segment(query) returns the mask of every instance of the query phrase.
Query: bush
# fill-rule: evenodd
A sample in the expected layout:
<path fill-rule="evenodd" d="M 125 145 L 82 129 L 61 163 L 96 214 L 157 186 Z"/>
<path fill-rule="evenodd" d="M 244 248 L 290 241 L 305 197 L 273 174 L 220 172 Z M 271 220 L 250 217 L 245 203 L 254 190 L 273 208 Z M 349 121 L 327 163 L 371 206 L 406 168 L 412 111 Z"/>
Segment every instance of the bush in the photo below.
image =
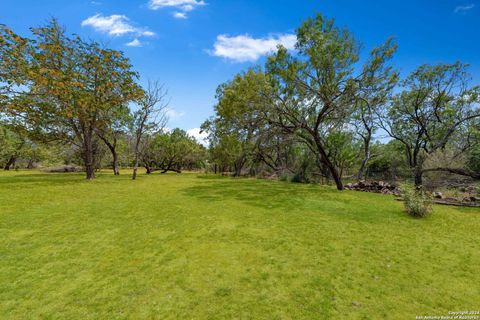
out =
<path fill-rule="evenodd" d="M 294 174 L 291 179 L 291 182 L 296 183 L 308 183 L 308 179 L 305 178 L 305 174 L 303 172 L 299 172 Z"/>
<path fill-rule="evenodd" d="M 432 204 L 428 196 L 423 189 L 418 189 L 411 185 L 405 184 L 401 186 L 404 203 L 405 208 L 408 214 L 413 217 L 422 218 L 428 216 L 432 211 Z"/>
<path fill-rule="evenodd" d="M 64 173 L 75 172 L 79 172 L 83 171 L 81 167 L 78 167 L 74 165 L 62 165 L 64 166 L 60 166 L 45 168 L 43 171 L 51 173 Z"/>

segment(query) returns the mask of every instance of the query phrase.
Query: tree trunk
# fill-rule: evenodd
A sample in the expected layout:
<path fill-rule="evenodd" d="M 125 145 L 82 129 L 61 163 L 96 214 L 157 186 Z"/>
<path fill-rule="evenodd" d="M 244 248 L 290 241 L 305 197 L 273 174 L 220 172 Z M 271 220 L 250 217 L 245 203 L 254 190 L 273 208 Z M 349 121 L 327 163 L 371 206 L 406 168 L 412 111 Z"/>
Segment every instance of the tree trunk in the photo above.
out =
<path fill-rule="evenodd" d="M 114 175 L 120 175 L 120 171 L 118 161 L 118 154 L 117 154 L 115 149 L 114 149 L 110 151 L 112 151 L 113 161 L 113 167 Z"/>
<path fill-rule="evenodd" d="M 17 159 L 16 155 L 12 155 L 9 159 L 4 168 L 4 170 L 9 171 L 10 169 L 10 168 L 14 167 L 16 162 L 16 157 Z"/>
<path fill-rule="evenodd" d="M 236 163 L 235 162 L 234 167 L 235 170 L 234 175 L 235 177 L 239 177 L 241 175 L 241 171 L 242 169 L 240 165 Z"/>
<path fill-rule="evenodd" d="M 143 165 L 145 166 L 146 172 L 147 174 L 151 174 L 153 172 L 151 168 L 148 164 Z"/>
<path fill-rule="evenodd" d="M 365 177 L 365 171 L 367 167 L 367 164 L 370 159 L 371 156 L 370 151 L 370 145 L 371 135 L 370 133 L 365 137 L 364 138 L 364 158 L 361 164 L 361 166 L 358 173 L 358 180 L 360 181 L 364 179 Z"/>
<path fill-rule="evenodd" d="M 99 134 L 100 139 L 103 141 L 110 151 L 112 155 L 112 160 L 113 158 L 112 164 L 114 175 L 120 175 L 120 173 L 118 161 L 118 155 L 116 151 L 117 139 L 115 135 L 113 137 L 113 141 L 111 144 L 103 134 Z"/>
<path fill-rule="evenodd" d="M 322 164 L 326 167 L 334 180 L 335 183 L 338 190 L 344 190 L 344 188 L 343 184 L 341 180 L 341 175 L 336 167 L 331 161 L 325 151 L 319 137 L 317 136 L 314 137 L 319 156 L 319 159 Z M 319 170 L 322 170 L 321 166 L 320 166 Z"/>
<path fill-rule="evenodd" d="M 136 180 L 138 168 L 138 153 L 136 153 L 134 163 L 133 173 L 132 176 L 132 180 Z M 148 167 L 147 169 L 147 173 L 149 173 L 148 171 Z"/>
<path fill-rule="evenodd" d="M 95 179 L 95 170 L 93 165 L 86 165 L 86 178 L 87 180 L 91 180 Z"/>
<path fill-rule="evenodd" d="M 234 167 L 235 173 L 234 171 L 234 176 L 237 177 L 241 176 L 242 170 L 245 164 L 246 160 L 246 158 L 244 154 L 242 152 L 242 154 L 234 163 Z"/>
<path fill-rule="evenodd" d="M 344 190 L 343 182 L 341 180 L 341 173 L 340 175 L 337 169 L 334 165 L 330 166 L 331 165 L 327 165 L 328 168 L 331 173 L 336 185 L 338 191 L 339 190 Z"/>
<path fill-rule="evenodd" d="M 417 166 L 414 171 L 414 182 L 416 187 L 418 187 L 422 186 L 423 182 L 423 172 L 422 168 Z"/>
<path fill-rule="evenodd" d="M 114 175 L 120 175 L 120 172 L 118 160 L 118 152 L 117 154 L 115 145 L 112 145 L 108 143 L 106 143 L 108 147 L 111 152 L 112 156 L 112 163 L 113 171 Z"/>
<path fill-rule="evenodd" d="M 135 141 L 134 160 L 134 166 L 132 176 L 132 180 L 136 180 L 139 162 L 139 155 L 140 149 L 139 151 L 141 135 L 137 133 L 136 141 Z M 149 171 L 147 167 L 147 174 L 148 172 Z"/>
<path fill-rule="evenodd" d="M 95 179 L 94 155 L 92 136 L 90 132 L 86 132 L 84 135 L 84 150 L 85 156 L 84 154 L 85 163 L 86 175 L 86 179 L 89 180 Z"/>
<path fill-rule="evenodd" d="M 27 169 L 33 169 L 34 167 L 34 163 L 33 159 L 29 159 L 27 166 Z"/>

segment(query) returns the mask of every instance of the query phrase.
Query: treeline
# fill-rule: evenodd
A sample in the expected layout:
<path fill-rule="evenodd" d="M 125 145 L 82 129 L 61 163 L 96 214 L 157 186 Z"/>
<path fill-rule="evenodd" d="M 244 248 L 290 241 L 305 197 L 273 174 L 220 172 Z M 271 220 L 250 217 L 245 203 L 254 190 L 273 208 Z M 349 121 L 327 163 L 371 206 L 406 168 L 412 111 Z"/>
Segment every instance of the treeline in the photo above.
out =
<path fill-rule="evenodd" d="M 361 56 L 361 45 L 350 31 L 336 26 L 333 21 L 319 15 L 305 21 L 297 30 L 296 50 L 289 51 L 282 47 L 268 57 L 265 65 L 251 68 L 218 87 L 216 96 L 215 115 L 203 123 L 202 130 L 208 133 L 209 146 L 208 150 L 180 129 L 166 130 L 168 103 L 167 93 L 163 86 L 153 82 L 143 89 L 138 83 L 138 75 L 122 52 L 105 48 L 93 41 L 86 41 L 77 36 L 69 36 L 54 18 L 46 26 L 31 29 L 33 38 L 20 37 L 5 25 L 0 28 L 0 160 L 5 169 L 13 168 L 21 162 L 24 167 L 33 168 L 39 161 L 45 165 L 58 163 L 81 164 L 88 179 L 94 179 L 96 169 L 110 166 L 117 175 L 121 166 L 133 167 L 133 179 L 142 165 L 148 173 L 158 170 L 162 172 L 204 168 L 216 172 L 227 172 L 234 175 L 271 176 L 300 182 L 333 181 L 341 191 L 344 178 L 363 180 L 368 177 L 378 177 L 390 179 L 411 178 L 417 186 L 423 184 L 424 174 L 431 172 L 445 172 L 480 179 L 480 87 L 472 85 L 468 65 L 458 62 L 452 64 L 422 65 L 408 75 L 401 75 L 392 61 L 398 47 L 393 39 L 388 39 L 365 56 Z"/>
<path fill-rule="evenodd" d="M 331 179 L 339 190 L 343 189 L 342 177 L 348 176 L 362 180 L 368 172 L 393 177 L 411 177 L 417 186 L 422 184 L 424 173 L 436 171 L 448 172 L 480 179 L 480 87 L 471 85 L 468 65 L 458 62 L 452 64 L 422 65 L 408 75 L 402 76 L 392 62 L 398 46 L 391 38 L 370 52 L 369 56 L 361 57 L 361 45 L 350 31 L 335 26 L 334 21 L 318 15 L 305 21 L 297 30 L 297 42 L 294 52 L 279 46 L 276 52 L 269 56 L 265 65 L 249 69 L 218 87 L 215 115 L 203 124 L 202 129 L 209 133 L 211 162 L 221 171 L 230 171 L 234 174 L 273 175 L 298 181 Z"/>
<path fill-rule="evenodd" d="M 168 105 L 166 89 L 157 83 L 151 83 L 144 89 L 138 85 L 138 75 L 122 52 L 105 48 L 93 41 L 86 41 L 78 36 L 69 36 L 54 18 L 45 26 L 31 29 L 33 39 L 19 36 L 6 26 L 0 27 L 0 160 L 6 170 L 13 168 L 21 161 L 28 161 L 26 168 L 31 168 L 38 162 L 49 163 L 83 164 L 87 179 L 95 179 L 95 170 L 104 166 L 106 161 L 110 162 L 115 175 L 119 174 L 120 165 L 134 167 L 133 179 L 139 166 L 145 166 L 149 173 L 157 170 L 178 172 L 184 168 L 198 168 L 205 157 L 205 149 L 183 130 L 166 130 Z"/>

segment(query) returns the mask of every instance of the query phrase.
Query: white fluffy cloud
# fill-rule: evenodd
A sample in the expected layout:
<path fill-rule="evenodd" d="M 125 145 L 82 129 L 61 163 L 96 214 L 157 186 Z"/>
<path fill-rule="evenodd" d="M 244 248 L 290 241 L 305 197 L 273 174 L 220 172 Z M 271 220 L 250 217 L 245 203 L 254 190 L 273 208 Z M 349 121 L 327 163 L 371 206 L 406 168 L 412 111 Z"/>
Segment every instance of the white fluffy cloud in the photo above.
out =
<path fill-rule="evenodd" d="M 128 46 L 133 47 L 140 47 L 144 44 L 138 39 L 136 37 L 135 39 L 125 44 Z"/>
<path fill-rule="evenodd" d="M 98 14 L 85 19 L 81 24 L 83 26 L 88 26 L 92 27 L 97 31 L 105 33 L 111 36 L 133 35 L 137 37 L 140 36 L 146 36 L 150 37 L 155 35 L 155 33 L 145 28 L 141 28 L 133 26 L 130 22 L 129 18 L 124 15 L 117 15 L 105 16 Z"/>
<path fill-rule="evenodd" d="M 151 9 L 155 10 L 167 7 L 172 7 L 181 9 L 183 11 L 190 11 L 194 9 L 196 7 L 205 5 L 205 2 L 202 0 L 150 0 L 150 1 L 149 5 Z"/>
<path fill-rule="evenodd" d="M 207 137 L 208 139 L 208 134 L 205 132 L 201 132 L 201 129 L 199 128 L 195 128 L 187 130 L 187 134 L 193 137 L 197 140 L 197 142 L 205 146 L 209 145 L 208 144 Z"/>
<path fill-rule="evenodd" d="M 296 41 L 296 36 L 292 34 L 285 34 L 281 35 L 255 39 L 248 35 L 233 36 L 223 35 L 218 35 L 213 50 L 209 52 L 215 56 L 222 57 L 237 62 L 257 61 L 260 57 L 272 52 L 276 49 L 279 44 L 290 50 L 294 48 Z"/>
<path fill-rule="evenodd" d="M 454 11 L 456 13 L 465 13 L 470 10 L 474 8 L 475 8 L 475 4 L 472 3 L 472 4 L 460 6 L 457 6 Z"/>
<path fill-rule="evenodd" d="M 178 19 L 187 19 L 187 12 L 189 12 L 200 6 L 207 5 L 203 0 L 150 0 L 149 5 L 149 9 L 156 10 L 166 8 L 172 8 L 177 10 L 173 14 L 174 17 Z"/>
<path fill-rule="evenodd" d="M 174 12 L 173 14 L 173 18 L 174 17 L 178 19 L 187 19 L 187 16 L 185 12 Z"/>

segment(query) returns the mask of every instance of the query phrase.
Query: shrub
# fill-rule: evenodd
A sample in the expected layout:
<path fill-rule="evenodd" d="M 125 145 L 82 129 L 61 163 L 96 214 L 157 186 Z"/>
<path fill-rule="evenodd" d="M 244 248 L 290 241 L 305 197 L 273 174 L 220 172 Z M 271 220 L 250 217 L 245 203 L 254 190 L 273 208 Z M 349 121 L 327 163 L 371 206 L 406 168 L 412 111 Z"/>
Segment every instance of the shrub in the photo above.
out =
<path fill-rule="evenodd" d="M 62 165 L 64 166 L 60 166 L 45 168 L 44 170 L 45 172 L 56 173 L 62 173 L 77 172 L 81 172 L 82 170 L 82 168 L 74 165 Z"/>
<path fill-rule="evenodd" d="M 296 183 L 302 183 L 307 182 L 309 181 L 305 178 L 305 174 L 303 172 L 299 172 L 294 174 L 291 179 L 291 182 Z"/>
<path fill-rule="evenodd" d="M 405 208 L 408 214 L 413 217 L 421 218 L 425 217 L 431 213 L 432 209 L 432 204 L 430 199 L 424 190 L 420 188 L 416 188 L 411 185 L 405 184 L 401 186 L 404 203 Z"/>

